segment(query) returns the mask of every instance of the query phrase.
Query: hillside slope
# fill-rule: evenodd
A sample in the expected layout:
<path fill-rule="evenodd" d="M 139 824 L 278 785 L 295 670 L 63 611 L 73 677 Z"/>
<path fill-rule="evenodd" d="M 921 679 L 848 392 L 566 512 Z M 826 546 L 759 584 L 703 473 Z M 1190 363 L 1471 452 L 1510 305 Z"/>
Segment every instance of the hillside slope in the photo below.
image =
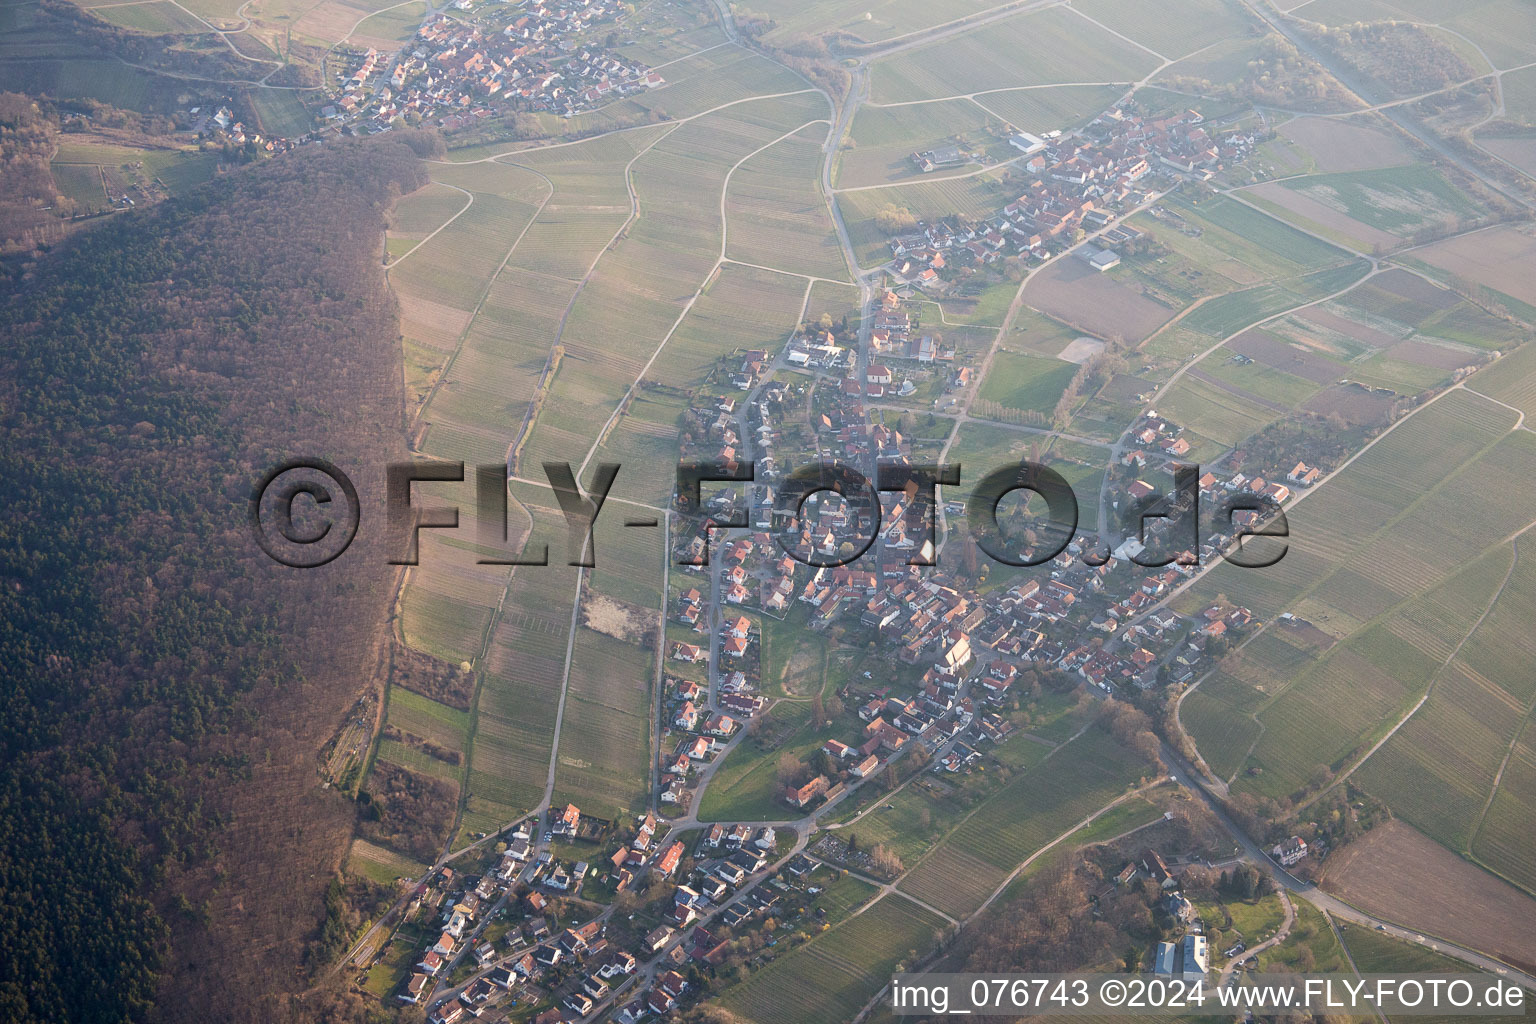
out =
<path fill-rule="evenodd" d="M 306 987 L 305 952 L 320 934 L 325 894 L 355 820 L 351 803 L 319 787 L 315 755 L 371 677 L 393 587 L 381 529 L 364 529 L 346 555 L 319 570 L 281 568 L 259 552 L 245 518 L 252 486 L 272 464 L 291 456 L 324 456 L 348 472 L 364 495 L 363 526 L 381 523 L 382 464 L 402 453 L 398 329 L 378 259 L 384 214 L 396 195 L 426 181 L 416 154 L 398 137 L 307 149 L 218 180 L 152 210 L 116 217 L 50 253 L 0 299 L 0 463 L 11 511 L 0 524 L 0 945 L 11 964 L 0 975 L 0 1020 L 275 1020 L 288 1016 L 288 994 Z"/>

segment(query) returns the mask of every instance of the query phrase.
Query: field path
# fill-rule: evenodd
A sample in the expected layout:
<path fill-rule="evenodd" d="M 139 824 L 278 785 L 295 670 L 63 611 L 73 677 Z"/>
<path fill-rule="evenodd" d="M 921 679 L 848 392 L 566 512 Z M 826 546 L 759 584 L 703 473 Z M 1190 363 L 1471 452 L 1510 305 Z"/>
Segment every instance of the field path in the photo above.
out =
<path fill-rule="evenodd" d="M 1471 177 L 1524 209 L 1536 208 L 1536 201 L 1500 182 L 1453 150 L 1440 138 L 1421 124 L 1400 112 L 1403 104 L 1422 97 L 1412 98 L 1408 101 L 1390 101 L 1373 104 L 1365 90 L 1355 77 L 1343 71 L 1313 44 L 1306 34 L 1294 23 L 1306 20 L 1270 8 L 1263 0 L 1241 0 L 1243 6 L 1288 40 L 1298 51 L 1323 67 L 1370 110 L 1378 111 L 1401 130 Z M 1473 80 L 1490 77 L 1484 74 Z"/>
<path fill-rule="evenodd" d="M 481 313 L 496 282 L 509 263 L 528 230 L 537 219 L 554 193 L 554 184 L 544 177 L 548 190 L 531 217 L 511 243 L 496 270 L 490 275 L 457 340 L 453 351 L 445 361 L 431 387 L 418 406 L 408 429 L 408 436 L 414 436 L 417 427 L 465 346 L 470 332 Z M 456 214 L 431 234 L 435 235 L 460 215 Z M 398 261 L 385 270 L 386 276 Z M 410 252 L 417 251 L 417 244 Z M 467 203 L 464 210 L 470 207 Z"/>
<path fill-rule="evenodd" d="M 725 262 L 729 236 L 726 200 L 731 180 L 736 170 L 749 160 L 768 149 L 814 124 L 830 123 L 823 119 L 816 119 L 797 126 L 742 157 L 729 169 L 723 179 L 718 200 L 718 209 L 721 225 L 721 238 L 718 256 L 701 283 L 684 305 L 676 318 L 616 405 L 614 410 L 597 435 L 593 444 L 576 473 L 578 481 L 584 477 L 587 466 L 629 403 L 643 379 Z M 633 188 L 631 184 L 631 196 L 634 201 Z"/>
<path fill-rule="evenodd" d="M 910 894 L 895 888 L 900 879 L 887 882 L 835 862 L 826 860 L 813 854 L 806 854 L 807 858 L 815 863 L 837 870 L 841 870 L 860 880 L 878 888 L 879 894 L 860 906 L 848 919 L 858 916 L 886 897 L 893 896 L 907 900 L 944 919 L 953 925 L 959 923 L 955 918 L 936 907 Z"/>
<path fill-rule="evenodd" d="M 1514 555 L 1500 584 L 1480 615 L 1442 663 L 1419 699 L 1371 748 L 1328 786 L 1298 806 L 1297 811 L 1303 811 L 1325 794 L 1343 783 L 1397 733 L 1427 702 L 1447 669 L 1493 610 L 1512 577 L 1519 560 L 1518 537 L 1536 524 L 1534 520 L 1510 541 Z M 1497 788 L 1497 779 L 1490 791 L 1488 801 L 1489 805 Z"/>
<path fill-rule="evenodd" d="M 418 249 L 430 241 L 440 232 L 449 226 L 474 204 L 474 194 L 462 188 L 440 181 L 434 181 L 433 184 L 442 185 L 460 192 L 468 197 L 463 207 L 434 229 L 403 254 L 390 262 L 386 271 L 396 267 Z"/>

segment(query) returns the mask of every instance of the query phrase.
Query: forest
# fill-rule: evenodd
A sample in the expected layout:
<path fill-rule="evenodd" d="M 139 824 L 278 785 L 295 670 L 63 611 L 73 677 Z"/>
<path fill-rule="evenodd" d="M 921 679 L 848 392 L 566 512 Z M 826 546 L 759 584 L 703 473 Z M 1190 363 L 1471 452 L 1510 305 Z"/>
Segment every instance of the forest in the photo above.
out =
<path fill-rule="evenodd" d="M 102 220 L 16 270 L 0 291 L 0 421 L 9 513 L 0 526 L 0 942 L 33 973 L 0 978 L 0 1021 L 122 1021 L 159 1020 L 271 1020 L 303 978 L 296 969 L 325 921 L 324 894 L 356 815 L 350 801 L 320 790 L 314 753 L 369 679 L 391 588 L 381 542 L 361 538 L 347 557 L 311 573 L 277 567 L 258 552 L 244 518 L 253 481 L 286 454 L 323 454 L 364 481 L 400 452 L 400 382 L 394 309 L 379 268 L 383 217 L 396 196 L 426 182 L 412 135 L 398 132 L 387 139 L 326 144 L 235 172 L 153 208 Z"/>
<path fill-rule="evenodd" d="M 0 177 L 6 182 L 0 190 L 0 253 L 27 250 L 57 241 L 65 234 L 65 223 L 50 207 L 55 205 L 60 197 L 49 165 L 58 131 L 56 119 L 31 97 L 18 93 L 0 92 Z"/>

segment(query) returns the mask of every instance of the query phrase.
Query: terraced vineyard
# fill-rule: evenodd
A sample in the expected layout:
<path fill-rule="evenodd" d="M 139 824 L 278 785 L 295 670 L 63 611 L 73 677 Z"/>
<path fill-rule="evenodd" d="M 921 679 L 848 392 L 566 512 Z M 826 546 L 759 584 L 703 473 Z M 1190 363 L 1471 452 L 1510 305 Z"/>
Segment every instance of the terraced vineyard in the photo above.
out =
<path fill-rule="evenodd" d="M 1146 771 L 1147 766 L 1122 746 L 1103 728 L 1096 725 L 1017 777 L 974 811 L 944 842 L 932 850 L 904 879 L 899 888 L 955 916 L 973 913 L 1018 864 L 1119 795 Z"/>
<path fill-rule="evenodd" d="M 1098 81 L 1131 83 L 1154 69 L 1158 62 L 1151 54 L 1067 8 L 1048 8 L 1042 11 L 1025 14 L 906 53 L 876 62 L 872 70 L 872 99 L 876 102 L 895 102 L 955 96 L 1006 85 L 1048 85 Z"/>
<path fill-rule="evenodd" d="M 797 1024 L 804 1021 L 849 1019 L 888 979 L 894 968 L 928 945 L 943 923 L 940 918 L 895 895 L 885 897 L 861 913 L 777 960 L 721 999 L 722 1005 L 753 1020 L 777 1024 Z"/>
<path fill-rule="evenodd" d="M 1206 695 L 1238 708 L 1252 705 L 1242 688 L 1263 694 L 1254 713 L 1265 728 L 1250 761 L 1263 775 L 1242 777 L 1239 785 L 1277 796 L 1299 788 L 1322 765 L 1336 770 L 1358 756 L 1415 703 L 1494 596 L 1510 558 L 1507 542 L 1499 553 L 1500 540 L 1525 527 L 1520 488 L 1469 502 L 1466 489 L 1489 472 L 1511 472 L 1523 482 L 1536 449 L 1521 433 L 1507 433 L 1514 416 L 1481 398 L 1453 394 L 1390 434 L 1292 515 L 1291 577 L 1295 584 L 1285 588 L 1286 571 L 1270 574 L 1256 587 L 1233 572 L 1216 571 L 1209 586 L 1231 585 L 1233 597 L 1269 616 L 1287 608 L 1343 641 L 1289 681 L 1263 675 L 1263 658 L 1247 655 L 1229 662 Z M 1195 710 L 1193 736 L 1211 738 L 1231 717 L 1209 706 Z M 1350 537 L 1346 523 L 1370 521 L 1380 509 L 1402 509 L 1375 532 Z M 1217 761 L 1230 768 L 1230 740 L 1217 738 Z M 1431 435 L 1440 450 L 1428 459 L 1415 446 Z M 1206 598 L 1197 592 L 1190 605 Z"/>

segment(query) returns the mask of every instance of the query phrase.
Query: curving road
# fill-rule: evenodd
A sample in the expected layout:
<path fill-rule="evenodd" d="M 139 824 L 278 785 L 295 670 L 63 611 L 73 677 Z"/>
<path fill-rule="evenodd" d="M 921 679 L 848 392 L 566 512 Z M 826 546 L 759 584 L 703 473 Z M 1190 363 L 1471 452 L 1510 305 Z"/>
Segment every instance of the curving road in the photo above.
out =
<path fill-rule="evenodd" d="M 1315 883 L 1301 880 L 1279 865 L 1233 821 L 1222 805 L 1206 788 L 1203 779 L 1176 750 L 1164 743 L 1161 752 L 1173 778 L 1202 799 L 1216 819 L 1233 838 L 1248 858 L 1269 874 L 1278 886 L 1292 895 L 1303 899 L 1333 917 L 1373 929 L 1410 943 L 1424 945 L 1536 991 L 1536 976 L 1513 967 L 1493 957 L 1438 938 L 1431 939 L 1423 933 L 1367 913 L 1319 888 Z"/>

